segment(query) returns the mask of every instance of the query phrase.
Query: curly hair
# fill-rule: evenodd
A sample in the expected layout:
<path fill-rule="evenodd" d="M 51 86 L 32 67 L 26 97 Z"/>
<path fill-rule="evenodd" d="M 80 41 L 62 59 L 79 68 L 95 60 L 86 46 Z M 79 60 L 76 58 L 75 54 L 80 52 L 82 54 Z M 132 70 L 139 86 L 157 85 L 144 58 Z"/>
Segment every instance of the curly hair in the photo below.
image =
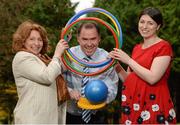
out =
<path fill-rule="evenodd" d="M 23 48 L 24 50 L 24 44 L 26 40 L 29 36 L 32 30 L 35 30 L 39 32 L 41 36 L 43 41 L 43 45 L 42 49 L 40 53 L 43 54 L 47 52 L 48 44 L 48 40 L 47 33 L 45 29 L 45 28 L 38 24 L 30 20 L 26 21 L 19 25 L 19 26 L 16 31 L 13 35 L 13 41 L 12 48 L 13 52 L 17 53 L 17 52 L 22 50 Z"/>

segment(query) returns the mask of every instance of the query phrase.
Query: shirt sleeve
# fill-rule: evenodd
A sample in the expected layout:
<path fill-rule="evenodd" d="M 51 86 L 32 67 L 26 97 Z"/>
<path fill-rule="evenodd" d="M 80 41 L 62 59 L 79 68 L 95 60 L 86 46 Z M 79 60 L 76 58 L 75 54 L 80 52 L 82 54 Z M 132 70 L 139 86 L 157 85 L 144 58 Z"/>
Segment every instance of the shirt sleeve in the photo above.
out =
<path fill-rule="evenodd" d="M 173 56 L 173 52 L 171 46 L 168 42 L 162 42 L 158 47 L 156 51 L 155 52 L 155 57 L 162 56 L 171 56 L 172 57 Z"/>
<path fill-rule="evenodd" d="M 61 74 L 61 67 L 59 63 L 56 59 L 52 59 L 52 60 L 47 66 L 37 57 L 30 53 L 24 52 L 22 52 L 17 54 L 13 62 L 13 71 L 15 75 L 19 77 L 23 77 L 30 80 L 38 83 L 43 84 L 49 85 L 53 83 L 59 74 Z"/>
<path fill-rule="evenodd" d="M 111 102 L 116 98 L 117 94 L 118 86 L 119 78 L 114 68 L 115 67 L 112 67 L 110 68 L 106 71 L 99 75 L 99 79 L 104 81 L 108 88 L 108 95 L 106 101 L 106 103 L 110 103 Z M 96 56 L 96 60 L 97 58 L 100 61 L 106 59 L 107 55 L 108 57 L 108 52 L 102 49 L 99 49 L 99 53 Z M 98 58 L 99 56 L 99 59 Z"/>
<path fill-rule="evenodd" d="M 111 68 L 105 72 L 104 73 L 100 75 L 99 79 L 103 80 L 106 85 L 107 85 L 108 89 L 108 95 L 106 101 L 106 103 L 110 103 L 111 102 L 116 98 L 118 87 L 118 83 L 119 79 L 117 74 L 115 70 L 113 69 L 115 68 Z"/>

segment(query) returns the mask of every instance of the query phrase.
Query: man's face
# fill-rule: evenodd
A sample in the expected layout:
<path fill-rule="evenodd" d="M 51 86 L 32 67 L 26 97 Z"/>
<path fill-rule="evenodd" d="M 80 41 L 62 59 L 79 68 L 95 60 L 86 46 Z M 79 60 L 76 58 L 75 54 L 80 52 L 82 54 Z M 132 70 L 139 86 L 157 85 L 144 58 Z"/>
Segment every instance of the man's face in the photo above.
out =
<path fill-rule="evenodd" d="M 79 43 L 82 50 L 87 56 L 92 56 L 95 52 L 98 46 L 100 41 L 100 37 L 96 29 L 97 28 L 84 29 L 86 28 L 82 27 L 81 31 L 78 37 L 77 36 L 78 43 Z"/>

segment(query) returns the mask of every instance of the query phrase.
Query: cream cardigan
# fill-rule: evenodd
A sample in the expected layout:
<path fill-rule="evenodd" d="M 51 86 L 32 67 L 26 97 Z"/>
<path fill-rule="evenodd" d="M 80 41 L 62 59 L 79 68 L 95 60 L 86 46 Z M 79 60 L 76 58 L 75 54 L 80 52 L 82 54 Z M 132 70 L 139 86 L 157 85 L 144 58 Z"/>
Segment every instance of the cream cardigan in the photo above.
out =
<path fill-rule="evenodd" d="M 12 63 L 13 73 L 14 76 L 17 89 L 18 97 L 19 98 L 16 106 L 14 110 L 14 116 L 15 124 L 48 124 L 65 124 L 66 110 L 66 103 L 63 104 L 58 107 L 57 98 L 57 92 L 56 88 L 55 79 L 60 73 L 61 75 L 61 67 L 57 60 L 53 59 L 52 60 L 47 67 L 37 56 L 36 56 L 30 53 L 22 51 L 19 51 L 15 56 Z M 59 118 L 59 123 L 58 121 Z"/>

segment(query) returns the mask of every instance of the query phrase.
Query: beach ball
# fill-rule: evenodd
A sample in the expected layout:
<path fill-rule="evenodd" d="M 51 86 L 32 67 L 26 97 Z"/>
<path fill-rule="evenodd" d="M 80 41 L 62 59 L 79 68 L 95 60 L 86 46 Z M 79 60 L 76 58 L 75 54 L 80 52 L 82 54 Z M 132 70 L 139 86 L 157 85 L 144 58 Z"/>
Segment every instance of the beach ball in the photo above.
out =
<path fill-rule="evenodd" d="M 105 83 L 101 80 L 97 79 L 98 80 L 92 80 L 87 83 L 85 87 L 85 96 L 88 100 L 89 102 L 97 104 L 97 103 L 101 103 L 105 101 L 107 97 L 108 93 L 108 88 Z"/>

